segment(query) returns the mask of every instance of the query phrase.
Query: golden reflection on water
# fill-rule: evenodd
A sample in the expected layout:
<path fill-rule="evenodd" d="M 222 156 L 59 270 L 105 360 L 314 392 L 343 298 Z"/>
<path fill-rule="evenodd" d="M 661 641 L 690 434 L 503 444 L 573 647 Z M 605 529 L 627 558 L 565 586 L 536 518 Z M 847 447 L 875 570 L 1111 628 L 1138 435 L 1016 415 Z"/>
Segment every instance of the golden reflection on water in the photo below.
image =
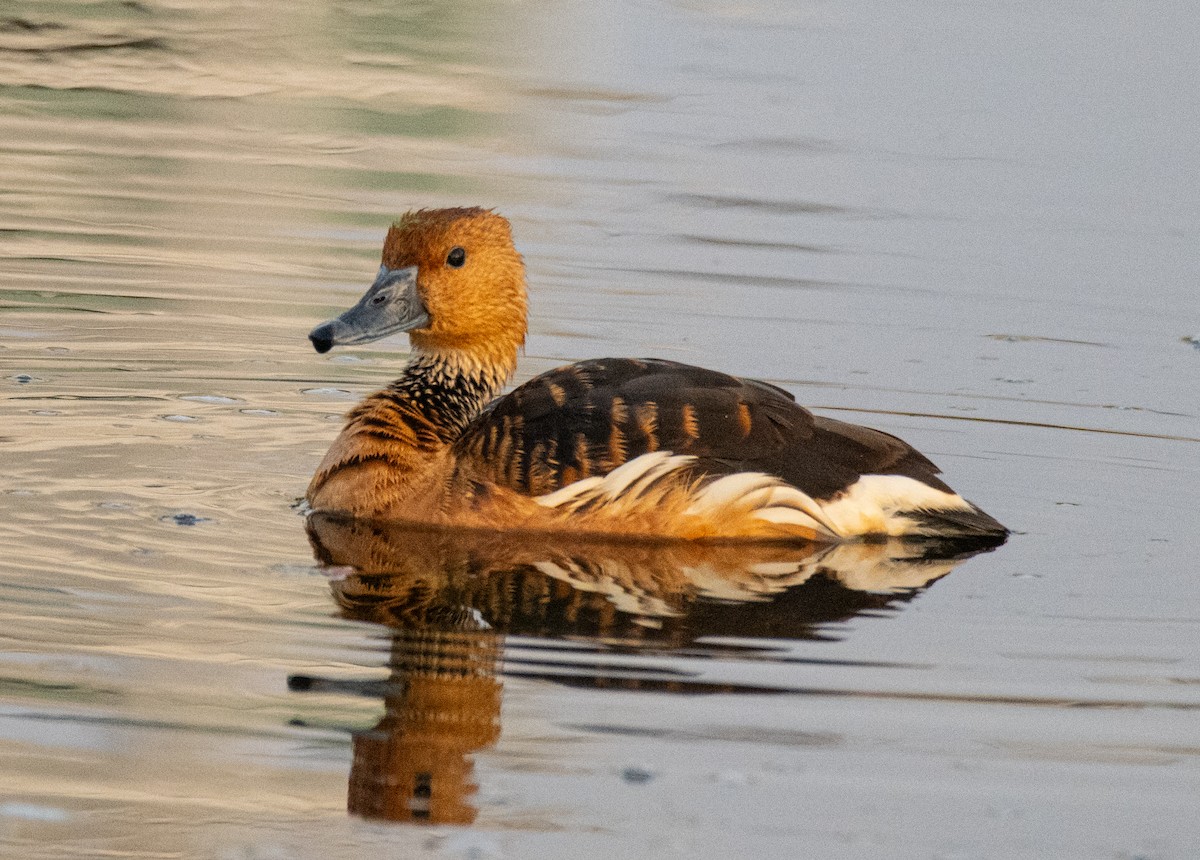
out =
<path fill-rule="evenodd" d="M 372 729 L 354 732 L 348 810 L 365 818 L 432 823 L 469 823 L 475 821 L 473 755 L 500 740 L 502 672 L 597 688 L 677 693 L 765 691 L 743 685 L 702 683 L 679 671 L 661 678 L 641 667 L 580 663 L 578 645 L 586 642 L 616 655 L 642 649 L 664 654 L 706 647 L 705 640 L 720 636 L 818 638 L 820 625 L 897 605 L 944 575 L 981 548 L 901 542 L 792 545 L 574 542 L 557 537 L 462 532 L 338 519 L 316 514 L 306 524 L 315 555 L 331 575 L 331 592 L 344 617 L 386 625 L 390 635 L 389 676 L 382 688 L 385 715 Z M 571 648 L 546 647 L 535 660 L 504 661 L 505 635 L 521 635 L 572 643 Z M 345 684 L 293 675 L 291 689 L 316 691 Z M 368 685 L 361 692 L 378 695 L 378 685 Z"/>

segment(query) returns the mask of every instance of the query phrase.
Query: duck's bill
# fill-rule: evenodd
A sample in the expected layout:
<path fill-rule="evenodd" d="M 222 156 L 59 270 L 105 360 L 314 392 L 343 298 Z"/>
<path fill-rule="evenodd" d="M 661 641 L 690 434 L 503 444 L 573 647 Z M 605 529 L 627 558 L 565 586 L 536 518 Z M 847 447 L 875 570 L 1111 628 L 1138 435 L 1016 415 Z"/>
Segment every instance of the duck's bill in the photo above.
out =
<path fill-rule="evenodd" d="M 374 282 L 357 304 L 336 318 L 319 325 L 308 336 L 317 352 L 325 353 L 335 346 L 348 346 L 371 342 L 395 333 L 416 330 L 428 326 L 430 318 L 417 292 L 417 266 L 394 270 L 382 265 Z"/>

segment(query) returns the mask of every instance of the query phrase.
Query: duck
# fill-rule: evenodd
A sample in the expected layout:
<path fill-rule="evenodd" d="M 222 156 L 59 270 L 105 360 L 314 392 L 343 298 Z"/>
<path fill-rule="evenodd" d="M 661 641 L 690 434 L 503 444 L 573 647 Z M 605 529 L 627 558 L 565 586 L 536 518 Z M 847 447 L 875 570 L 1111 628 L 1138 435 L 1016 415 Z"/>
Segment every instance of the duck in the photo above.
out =
<path fill-rule="evenodd" d="M 1009 530 L 949 487 L 931 460 L 894 435 L 812 413 L 781 386 L 658 358 L 604 358 L 584 360 L 545 372 L 502 395 L 514 374 L 527 334 L 527 275 L 508 220 L 489 208 L 414 209 L 390 225 L 374 281 L 354 307 L 313 329 L 308 337 L 318 354 L 407 332 L 412 352 L 398 378 L 354 407 L 309 483 L 305 499 L 310 512 L 354 520 L 400 522 L 423 526 L 630 540 L 836 542 L 896 538 L 1003 542 Z"/>

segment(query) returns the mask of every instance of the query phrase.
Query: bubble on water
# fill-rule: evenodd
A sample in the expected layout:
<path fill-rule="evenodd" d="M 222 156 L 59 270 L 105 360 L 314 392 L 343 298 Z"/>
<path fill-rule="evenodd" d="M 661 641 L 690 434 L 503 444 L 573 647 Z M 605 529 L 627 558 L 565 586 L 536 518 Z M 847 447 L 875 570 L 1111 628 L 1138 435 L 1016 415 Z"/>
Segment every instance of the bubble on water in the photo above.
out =
<path fill-rule="evenodd" d="M 241 402 L 236 398 L 220 395 L 183 395 L 178 398 L 181 400 L 205 403 L 226 405 Z"/>
<path fill-rule="evenodd" d="M 352 399 L 356 396 L 350 391 L 343 389 L 331 387 L 321 387 L 317 388 L 302 389 L 301 393 L 307 395 L 340 399 Z"/>
<path fill-rule="evenodd" d="M 170 414 L 161 416 L 162 420 L 179 423 L 193 422 L 199 420 L 196 416 L 192 416 L 180 414 Z"/>
<path fill-rule="evenodd" d="M 651 768 L 644 765 L 631 765 L 624 768 L 621 773 L 621 776 L 624 781 L 631 784 L 644 784 L 653 780 L 658 774 Z"/>
<path fill-rule="evenodd" d="M 44 381 L 43 379 L 30 374 L 20 373 L 8 377 L 9 380 L 21 385 Z"/>
<path fill-rule="evenodd" d="M 170 514 L 160 517 L 160 521 L 165 522 L 170 522 L 182 526 L 192 526 L 213 521 L 208 518 L 185 512 L 180 513 Z"/>
<path fill-rule="evenodd" d="M 246 415 L 262 417 L 271 417 L 278 416 L 280 413 L 274 410 L 264 409 L 241 409 L 239 412 Z"/>

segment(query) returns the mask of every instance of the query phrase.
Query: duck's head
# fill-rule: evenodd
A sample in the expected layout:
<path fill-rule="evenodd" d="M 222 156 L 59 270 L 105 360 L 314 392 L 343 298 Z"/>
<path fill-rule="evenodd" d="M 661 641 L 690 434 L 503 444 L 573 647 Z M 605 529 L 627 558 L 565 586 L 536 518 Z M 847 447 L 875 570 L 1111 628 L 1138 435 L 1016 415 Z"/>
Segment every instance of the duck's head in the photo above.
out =
<path fill-rule="evenodd" d="M 513 245 L 509 221 L 494 212 L 477 208 L 410 211 L 392 225 L 384 242 L 381 266 L 371 287 L 353 308 L 314 329 L 309 336 L 316 350 L 323 353 L 335 346 L 367 343 L 398 332 L 408 332 L 415 350 L 511 371 L 526 334 L 526 293 L 523 261 Z"/>

